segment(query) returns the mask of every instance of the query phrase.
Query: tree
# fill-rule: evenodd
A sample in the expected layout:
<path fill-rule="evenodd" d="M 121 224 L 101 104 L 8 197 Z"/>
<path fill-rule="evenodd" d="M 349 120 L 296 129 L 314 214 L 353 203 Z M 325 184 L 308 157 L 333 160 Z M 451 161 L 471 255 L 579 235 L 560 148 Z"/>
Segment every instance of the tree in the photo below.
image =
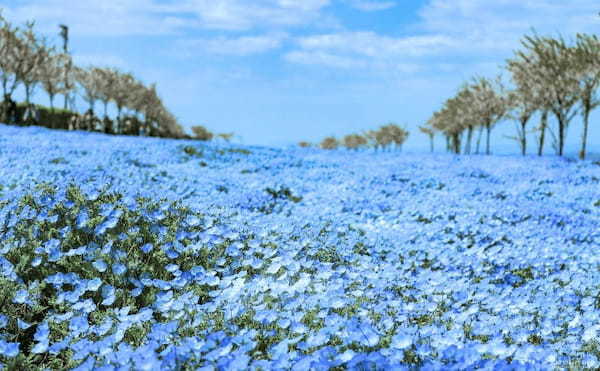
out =
<path fill-rule="evenodd" d="M 385 129 L 381 128 L 377 129 L 379 130 L 372 130 L 368 132 L 368 136 L 374 143 L 375 150 L 376 149 L 380 147 L 383 149 L 387 148 L 392 142 L 392 139 L 388 134 Z"/>
<path fill-rule="evenodd" d="M 311 143 L 304 141 L 300 141 L 298 144 L 299 147 L 303 148 L 307 148 L 311 147 Z"/>
<path fill-rule="evenodd" d="M 409 136 L 409 132 L 405 129 L 393 123 L 391 123 L 381 127 L 378 132 L 380 136 L 385 138 L 384 141 L 388 144 L 395 144 L 396 148 L 401 149 L 404 143 Z"/>
<path fill-rule="evenodd" d="M 35 87 L 40 81 L 39 71 L 42 65 L 46 63 L 52 50 L 47 48 L 44 40 L 39 38 L 34 31 L 34 22 L 28 22 L 25 29 L 21 32 L 16 45 L 16 66 L 15 71 L 16 79 L 24 84 L 25 88 L 26 104 L 30 106 L 30 99 L 34 92 Z"/>
<path fill-rule="evenodd" d="M 433 153 L 434 151 L 434 142 L 435 132 L 433 128 L 429 125 L 425 125 L 423 126 L 419 126 L 419 131 L 424 134 L 428 136 L 430 141 L 430 152 Z"/>
<path fill-rule="evenodd" d="M 108 105 L 112 98 L 112 88 L 116 85 L 117 81 L 118 75 L 117 71 L 108 68 L 104 68 L 94 67 L 92 69 L 99 79 L 97 89 L 97 95 L 99 100 L 103 103 L 104 111 L 104 120 L 108 119 Z"/>
<path fill-rule="evenodd" d="M 115 69 L 115 83 L 110 88 L 110 93 L 111 99 L 115 104 L 117 108 L 117 116 L 116 120 L 117 124 L 116 132 L 120 134 L 121 128 L 121 116 L 123 108 L 126 107 L 129 100 L 129 88 L 134 84 L 135 79 L 131 73 L 124 74 Z"/>
<path fill-rule="evenodd" d="M 100 83 L 101 76 L 92 69 L 86 69 L 78 67 L 74 67 L 74 75 L 77 82 L 83 89 L 82 97 L 89 105 L 89 109 L 93 111 L 95 107 L 95 102 L 100 99 L 99 87 Z"/>
<path fill-rule="evenodd" d="M 585 159 L 589 120 L 590 111 L 600 106 L 600 98 L 597 94 L 597 91 L 600 86 L 600 41 L 596 35 L 577 34 L 577 41 L 575 49 L 573 50 L 576 69 L 576 75 L 580 85 L 580 102 L 581 112 L 583 119 L 583 128 L 581 149 L 579 155 L 579 159 Z"/>
<path fill-rule="evenodd" d="M 346 148 L 351 149 L 357 150 L 358 149 L 366 146 L 368 142 L 366 138 L 365 137 L 358 134 L 348 134 L 350 135 L 346 135 L 343 139 L 343 144 Z"/>
<path fill-rule="evenodd" d="M 543 87 L 535 79 L 531 71 L 532 65 L 528 63 L 521 63 L 509 61 L 507 68 L 511 75 L 511 79 L 516 88 L 508 93 L 508 100 L 509 116 L 518 121 L 516 140 L 519 142 L 522 155 L 526 155 L 527 145 L 527 134 L 526 125 L 535 112 L 543 105 L 542 93 Z"/>
<path fill-rule="evenodd" d="M 54 112 L 54 99 L 56 95 L 64 93 L 65 88 L 64 83 L 64 70 L 67 58 L 66 54 L 50 54 L 45 63 L 41 65 L 38 71 L 38 76 L 43 88 L 48 94 L 50 102 L 51 111 Z"/>
<path fill-rule="evenodd" d="M 521 42 L 525 50 L 517 52 L 513 60 L 519 63 L 529 63 L 533 65 L 530 71 L 533 77 L 544 89 L 544 104 L 556 116 L 558 127 L 558 138 L 557 151 L 558 155 L 563 156 L 567 127 L 576 113 L 575 106 L 579 99 L 580 92 L 577 69 L 578 65 L 574 54 L 562 38 L 556 39 L 534 35 L 525 37 Z"/>
<path fill-rule="evenodd" d="M 14 27 L 0 15 L 0 79 L 2 83 L 4 97 L 10 99 L 18 84 L 18 80 L 15 71 L 18 61 L 17 55 L 19 39 L 18 34 L 17 36 L 18 28 Z"/>
<path fill-rule="evenodd" d="M 474 115 L 479 118 L 480 123 L 486 128 L 486 154 L 491 154 L 490 145 L 490 137 L 492 128 L 497 122 L 504 118 L 508 110 L 507 101 L 499 76 L 494 81 L 483 77 L 476 77 L 474 83 L 470 86 L 473 96 L 470 108 L 474 111 Z"/>

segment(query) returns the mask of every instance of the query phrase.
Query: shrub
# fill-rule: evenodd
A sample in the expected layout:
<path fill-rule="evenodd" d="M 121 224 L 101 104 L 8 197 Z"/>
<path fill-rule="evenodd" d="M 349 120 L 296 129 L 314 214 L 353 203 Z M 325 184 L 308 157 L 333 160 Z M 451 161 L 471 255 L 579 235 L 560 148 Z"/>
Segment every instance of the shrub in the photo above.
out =
<path fill-rule="evenodd" d="M 336 149 L 339 147 L 339 143 L 337 139 L 334 137 L 326 137 L 321 141 L 320 146 L 321 149 L 331 150 Z"/>
<path fill-rule="evenodd" d="M 215 135 L 203 126 L 199 125 L 198 126 L 194 126 L 191 128 L 194 134 L 194 139 L 205 141 L 209 141 L 213 139 L 214 136 Z"/>

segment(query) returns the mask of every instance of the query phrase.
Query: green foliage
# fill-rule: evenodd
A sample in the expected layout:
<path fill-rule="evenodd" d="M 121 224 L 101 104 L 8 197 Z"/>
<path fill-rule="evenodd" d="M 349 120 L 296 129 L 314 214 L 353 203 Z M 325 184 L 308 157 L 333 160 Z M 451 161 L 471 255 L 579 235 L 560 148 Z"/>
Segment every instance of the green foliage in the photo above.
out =
<path fill-rule="evenodd" d="M 30 122 L 26 124 L 33 124 L 55 129 L 60 129 L 67 130 L 69 121 L 72 116 L 78 113 L 68 110 L 55 108 L 53 111 L 51 108 L 41 105 L 35 105 L 35 107 L 39 115 L 39 122 Z M 22 123 L 26 108 L 26 103 L 19 103 L 17 106 L 17 121 Z"/>
<path fill-rule="evenodd" d="M 297 203 L 301 201 L 302 200 L 302 196 L 294 196 L 291 191 L 288 187 L 282 187 L 279 189 L 275 189 L 268 187 L 264 190 L 269 194 L 275 199 L 284 199 L 289 200 L 295 203 Z"/>
<path fill-rule="evenodd" d="M 202 157 L 204 156 L 203 152 L 195 147 L 191 146 L 187 146 L 183 147 L 183 152 L 189 156 L 196 157 Z"/>

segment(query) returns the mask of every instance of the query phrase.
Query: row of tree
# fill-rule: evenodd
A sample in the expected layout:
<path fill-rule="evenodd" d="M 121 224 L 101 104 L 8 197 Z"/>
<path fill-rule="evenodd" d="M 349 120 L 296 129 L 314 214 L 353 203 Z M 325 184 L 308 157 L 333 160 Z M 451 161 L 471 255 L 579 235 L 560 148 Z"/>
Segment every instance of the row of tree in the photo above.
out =
<path fill-rule="evenodd" d="M 542 155 L 547 135 L 551 136 L 553 147 L 558 155 L 563 156 L 567 130 L 573 118 L 579 113 L 584 121 L 579 156 L 582 160 L 586 156 L 589 119 L 590 112 L 600 105 L 600 98 L 597 93 L 600 85 L 600 42 L 596 35 L 578 34 L 573 42 L 568 42 L 561 38 L 544 37 L 534 34 L 521 39 L 522 49 L 515 52 L 514 56 L 506 61 L 505 69 L 510 73 L 511 88 L 506 88 L 500 75 L 494 79 L 478 77 L 462 85 L 454 96 L 445 101 L 442 108 L 434 113 L 424 126 L 419 129 L 430 138 L 432 152 L 434 135 L 441 132 L 446 139 L 447 149 L 452 152 L 470 154 L 473 150 L 472 144 L 475 132 L 478 130 L 475 152 L 479 153 L 483 132 L 486 136 L 485 153 L 490 154 L 490 134 L 496 124 L 506 118 L 516 121 L 517 136 L 509 137 L 518 141 L 522 155 L 527 153 L 527 134 L 536 133 L 537 154 Z M 537 112 L 540 116 L 540 121 L 536 128 L 529 129 L 528 124 Z M 556 118 L 556 126 L 549 125 L 549 114 Z"/>
<path fill-rule="evenodd" d="M 395 148 L 401 150 L 402 146 L 410 134 L 407 130 L 393 123 L 382 126 L 376 130 L 371 130 L 361 134 L 349 134 L 345 136 L 340 140 L 333 136 L 325 137 L 317 146 L 322 149 L 331 150 L 341 147 L 354 150 L 371 147 L 377 149 L 382 149 Z M 311 143 L 303 141 L 298 144 L 301 147 L 312 147 Z"/>
<path fill-rule="evenodd" d="M 85 128 L 116 134 L 148 135 L 165 137 L 182 138 L 187 137 L 174 115 L 166 108 L 157 92 L 155 84 L 145 85 L 130 73 L 124 73 L 115 68 L 104 68 L 96 67 L 84 68 L 75 66 L 66 49 L 60 52 L 45 39 L 35 33 L 33 22 L 28 22 L 22 27 L 14 26 L 0 15 L 0 76 L 4 97 L 1 113 L 1 121 L 16 124 L 25 122 L 50 125 L 49 123 L 35 122 L 36 114 L 31 114 L 36 108 L 30 101 L 39 86 L 48 94 L 51 112 L 55 113 L 54 102 L 57 96 L 64 95 L 64 109 L 68 108 L 68 102 L 73 100 L 74 94 L 79 94 L 88 105 L 87 118 L 73 112 L 74 117 L 65 118 L 59 126 L 63 128 Z M 13 100 L 13 96 L 18 87 L 23 87 L 25 95 L 25 112 L 29 114 L 24 118 L 19 116 Z M 95 106 L 100 101 L 104 107 L 104 120 L 99 120 L 94 113 Z M 111 103 L 116 109 L 116 116 L 113 120 L 109 118 L 108 107 Z M 124 114 L 128 117 L 127 127 Z"/>

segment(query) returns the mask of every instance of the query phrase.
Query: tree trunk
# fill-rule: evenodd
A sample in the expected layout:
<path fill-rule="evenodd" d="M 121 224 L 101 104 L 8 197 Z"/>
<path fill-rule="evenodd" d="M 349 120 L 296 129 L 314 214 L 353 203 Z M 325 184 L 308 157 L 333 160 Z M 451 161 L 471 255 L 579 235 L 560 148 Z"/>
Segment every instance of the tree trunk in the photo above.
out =
<path fill-rule="evenodd" d="M 563 156 L 564 149 L 565 131 L 565 126 L 563 118 L 560 115 L 556 118 L 558 119 L 559 131 L 559 135 L 558 154 L 559 156 Z"/>
<path fill-rule="evenodd" d="M 122 128 L 121 121 L 121 117 L 122 107 L 120 106 L 117 107 L 118 111 L 116 123 L 117 123 L 115 130 L 115 134 L 120 134 L 120 132 Z"/>
<path fill-rule="evenodd" d="M 26 98 L 25 102 L 28 107 L 30 103 L 30 87 L 29 85 L 25 85 L 25 92 Z"/>
<path fill-rule="evenodd" d="M 584 161 L 586 154 L 587 135 L 588 133 L 588 125 L 590 109 L 590 105 L 586 102 L 583 113 L 583 122 L 584 124 L 582 138 L 582 145 L 581 150 L 579 154 L 579 158 Z"/>
<path fill-rule="evenodd" d="M 7 86 L 7 81 L 6 79 L 2 79 L 3 95 L 4 98 L 6 98 L 8 93 Z"/>
<path fill-rule="evenodd" d="M 453 150 L 455 154 L 460 154 L 460 135 L 458 134 L 453 134 L 452 141 L 453 139 Z"/>
<path fill-rule="evenodd" d="M 430 150 L 432 154 L 434 151 L 434 137 L 432 136 L 430 136 Z"/>
<path fill-rule="evenodd" d="M 54 98 L 54 94 L 49 94 L 50 106 L 50 110 L 52 114 L 53 114 L 51 119 L 49 120 L 48 124 L 50 128 L 55 129 L 55 124 L 54 126 L 55 121 L 54 112 L 54 103 L 53 105 Z"/>
<path fill-rule="evenodd" d="M 520 122 L 521 127 L 520 140 L 521 152 L 522 156 L 526 156 L 526 152 L 527 142 L 526 133 L 525 129 L 526 129 L 527 120 L 525 119 L 521 119 Z"/>
<path fill-rule="evenodd" d="M 476 154 L 479 154 L 480 152 L 480 146 L 483 134 L 484 127 L 482 126 L 480 126 L 480 131 L 479 129 L 478 137 L 476 145 Z"/>
<path fill-rule="evenodd" d="M 464 153 L 466 154 L 470 154 L 471 152 L 471 145 L 473 133 L 473 126 L 468 126 L 467 139 L 465 144 L 465 148 Z"/>
<path fill-rule="evenodd" d="M 447 152 L 450 152 L 451 150 L 450 140 L 450 136 L 449 135 L 445 135 L 446 139 L 446 148 Z"/>
<path fill-rule="evenodd" d="M 486 123 L 485 128 L 486 126 L 486 155 L 490 155 L 491 154 L 490 147 L 490 139 L 491 129 L 491 125 L 490 123 Z"/>
<path fill-rule="evenodd" d="M 547 121 L 548 111 L 544 110 L 542 114 L 540 126 L 541 134 L 540 134 L 538 150 L 538 156 L 542 156 L 544 144 L 546 128 L 547 126 Z"/>
<path fill-rule="evenodd" d="M 64 105 L 63 109 L 66 110 L 67 110 L 68 106 L 68 99 L 69 95 L 70 94 L 66 93 L 64 95 Z"/>

